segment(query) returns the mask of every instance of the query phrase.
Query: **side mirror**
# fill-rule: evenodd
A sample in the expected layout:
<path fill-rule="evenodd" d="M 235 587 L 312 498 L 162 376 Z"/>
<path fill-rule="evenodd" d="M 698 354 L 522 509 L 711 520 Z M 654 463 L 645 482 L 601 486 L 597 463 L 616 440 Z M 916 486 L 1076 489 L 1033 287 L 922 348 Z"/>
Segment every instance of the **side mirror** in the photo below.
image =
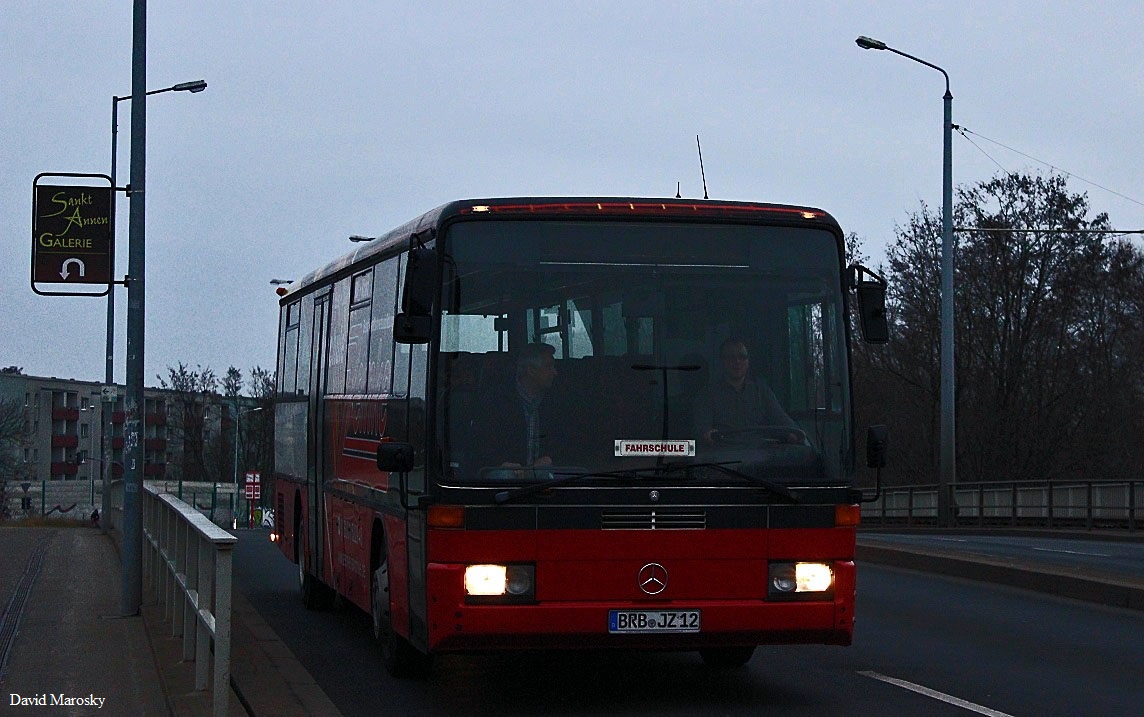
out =
<path fill-rule="evenodd" d="M 425 344 L 430 341 L 432 333 L 432 317 L 427 315 L 416 315 L 404 313 L 398 313 L 394 319 L 393 330 L 394 342 L 404 344 Z"/>
<path fill-rule="evenodd" d="M 880 469 L 885 467 L 887 462 L 888 430 L 887 425 L 870 425 L 867 430 L 866 447 L 868 467 Z"/>
<path fill-rule="evenodd" d="M 394 340 L 399 343 L 412 344 L 428 343 L 431 337 L 433 324 L 432 317 L 432 307 L 440 285 L 438 259 L 435 249 L 419 247 L 413 249 L 408 253 L 402 292 L 401 312 L 394 318 Z"/>
<path fill-rule="evenodd" d="M 856 290 L 859 316 L 859 322 L 864 340 L 868 343 L 883 344 L 889 341 L 889 330 L 885 305 L 887 283 L 885 279 L 859 264 L 849 266 L 851 274 L 851 287 Z"/>
<path fill-rule="evenodd" d="M 388 472 L 405 473 L 413 470 L 415 463 L 415 454 L 413 446 L 406 442 L 383 442 L 378 446 L 376 463 L 379 470 Z"/>

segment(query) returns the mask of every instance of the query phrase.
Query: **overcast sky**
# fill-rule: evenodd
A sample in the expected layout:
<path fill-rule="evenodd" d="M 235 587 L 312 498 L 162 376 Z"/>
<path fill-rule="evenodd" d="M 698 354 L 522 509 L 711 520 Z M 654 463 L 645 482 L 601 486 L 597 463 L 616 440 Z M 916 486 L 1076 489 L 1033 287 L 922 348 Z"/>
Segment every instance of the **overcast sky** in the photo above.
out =
<path fill-rule="evenodd" d="M 864 34 L 945 68 L 951 76 L 954 121 L 978 134 L 954 139 L 954 182 L 971 185 L 1004 170 L 1049 172 L 1049 168 L 981 138 L 992 139 L 1129 198 L 1074 179 L 1069 184 L 1121 229 L 1144 229 L 1144 55 L 1140 43 L 1144 4 L 1137 2 L 879 2 L 875 3 L 651 2 L 252 2 L 172 0 L 152 3 L 148 13 L 148 88 L 204 79 L 205 93 L 162 93 L 147 100 L 146 383 L 179 362 L 216 369 L 274 367 L 277 302 L 270 279 L 294 279 L 352 249 L 349 234 L 376 235 L 452 199 L 512 195 L 675 196 L 703 196 L 695 138 L 700 135 L 710 197 L 801 204 L 826 208 L 878 261 L 895 228 L 923 201 L 936 209 L 941 203 L 943 79 L 938 72 L 893 54 L 858 49 L 853 39 Z M 132 2 L 0 0 L 0 366 L 18 365 L 31 375 L 103 380 L 106 299 L 35 296 L 30 287 L 31 183 L 38 172 L 109 172 L 112 96 L 131 94 Z M 129 177 L 130 102 L 120 102 L 118 175 L 122 185 Z M 116 381 L 124 381 L 126 292 L 117 288 Z M 117 277 L 127 273 L 128 200 L 118 203 Z"/>

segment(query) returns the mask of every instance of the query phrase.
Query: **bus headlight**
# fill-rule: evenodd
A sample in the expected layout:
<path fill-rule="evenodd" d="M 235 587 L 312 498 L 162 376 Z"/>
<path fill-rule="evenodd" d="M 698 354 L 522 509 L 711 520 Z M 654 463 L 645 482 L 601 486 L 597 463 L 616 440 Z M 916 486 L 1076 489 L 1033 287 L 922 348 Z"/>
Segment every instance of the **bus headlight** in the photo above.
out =
<path fill-rule="evenodd" d="M 479 564 L 466 566 L 464 573 L 466 601 L 478 603 L 533 602 L 535 594 L 535 569 L 534 565 L 510 564 Z"/>
<path fill-rule="evenodd" d="M 768 594 L 771 598 L 806 599 L 821 599 L 827 597 L 833 587 L 834 577 L 833 570 L 829 564 L 812 562 L 773 562 L 769 565 Z"/>

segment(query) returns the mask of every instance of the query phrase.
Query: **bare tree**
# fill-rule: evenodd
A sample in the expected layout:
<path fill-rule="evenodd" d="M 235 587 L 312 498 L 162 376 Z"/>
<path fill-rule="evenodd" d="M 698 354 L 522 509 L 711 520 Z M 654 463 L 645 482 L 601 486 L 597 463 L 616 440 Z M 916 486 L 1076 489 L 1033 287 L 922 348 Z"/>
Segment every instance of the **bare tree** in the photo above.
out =
<path fill-rule="evenodd" d="M 209 408 L 217 403 L 218 378 L 211 369 L 197 366 L 193 369 L 180 362 L 175 368 L 168 367 L 168 377 L 158 376 L 161 387 L 171 391 L 176 405 L 175 422 L 167 428 L 180 443 L 183 451 L 182 475 L 188 479 L 215 482 L 221 481 L 227 476 L 223 459 L 225 452 L 221 430 L 212 431 L 209 422 Z"/>
<path fill-rule="evenodd" d="M 1131 244 L 1099 233 L 1110 228 L 1106 214 L 1090 215 L 1087 197 L 1069 192 L 1064 178 L 1007 174 L 959 191 L 955 213 L 957 225 L 990 231 L 961 233 L 956 240 L 955 306 L 958 431 L 958 473 L 961 480 L 1023 479 L 1121 475 L 1144 456 L 1139 405 L 1144 396 L 1142 384 L 1144 258 Z M 935 474 L 939 388 L 939 218 L 923 205 L 897 233 L 889 252 L 890 306 L 894 337 L 886 352 L 870 356 L 870 371 L 890 385 L 885 399 L 893 420 L 898 479 L 913 481 Z M 916 440 L 928 455 L 910 449 Z"/>
<path fill-rule="evenodd" d="M 255 366 L 249 373 L 249 387 L 241 370 L 231 366 L 220 379 L 212 369 L 196 366 L 193 370 L 181 362 L 176 368 L 168 367 L 167 377 L 158 376 L 161 387 L 172 391 L 177 405 L 177 425 L 168 428 L 182 442 L 184 453 L 183 475 L 191 479 L 226 482 L 232 480 L 234 470 L 259 470 L 264 477 L 271 475 L 273 468 L 273 401 L 275 382 L 273 372 Z M 212 411 L 217 411 L 217 424 L 212 419 Z"/>

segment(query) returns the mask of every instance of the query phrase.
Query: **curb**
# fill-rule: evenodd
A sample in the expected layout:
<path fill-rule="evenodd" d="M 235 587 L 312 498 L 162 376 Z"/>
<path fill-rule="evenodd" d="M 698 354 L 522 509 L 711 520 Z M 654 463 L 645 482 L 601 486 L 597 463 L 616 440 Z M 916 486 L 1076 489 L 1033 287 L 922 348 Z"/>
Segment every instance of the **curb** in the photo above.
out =
<path fill-rule="evenodd" d="M 241 703 L 252 717 L 285 717 L 315 715 L 341 716 L 341 713 L 297 658 L 240 592 L 233 591 L 232 599 L 231 685 L 237 698 L 236 702 Z"/>
<path fill-rule="evenodd" d="M 1025 589 L 1061 597 L 1117 607 L 1144 611 L 1144 586 L 1111 578 L 1082 577 L 1040 568 L 1024 567 L 980 559 L 969 559 L 930 551 L 906 550 L 860 542 L 856 548 L 856 561 L 884 565 Z"/>

